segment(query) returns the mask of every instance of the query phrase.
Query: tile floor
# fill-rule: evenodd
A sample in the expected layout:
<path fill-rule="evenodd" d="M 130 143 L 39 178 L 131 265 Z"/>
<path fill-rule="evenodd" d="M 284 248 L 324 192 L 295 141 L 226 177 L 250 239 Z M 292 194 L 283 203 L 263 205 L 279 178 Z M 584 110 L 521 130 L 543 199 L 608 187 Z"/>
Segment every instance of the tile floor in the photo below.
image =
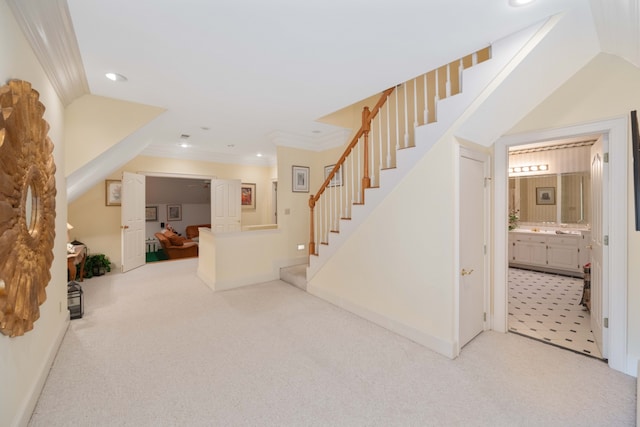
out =
<path fill-rule="evenodd" d="M 509 330 L 513 332 L 593 357 L 602 359 L 602 355 L 595 342 L 590 326 L 590 315 L 588 310 L 580 304 L 583 290 L 583 279 L 513 268 L 509 268 Z"/>

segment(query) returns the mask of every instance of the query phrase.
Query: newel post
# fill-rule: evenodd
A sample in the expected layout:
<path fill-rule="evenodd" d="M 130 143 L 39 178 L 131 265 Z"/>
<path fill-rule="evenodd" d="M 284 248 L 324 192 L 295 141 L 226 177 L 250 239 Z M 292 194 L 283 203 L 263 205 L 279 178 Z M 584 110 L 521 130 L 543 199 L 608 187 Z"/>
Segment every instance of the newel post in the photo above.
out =
<path fill-rule="evenodd" d="M 315 230 L 314 223 L 314 211 L 315 203 L 314 196 L 310 195 L 309 203 L 310 211 L 310 232 L 309 251 L 309 255 L 315 255 L 315 247 L 314 228 Z"/>
<path fill-rule="evenodd" d="M 369 156 L 368 141 L 368 137 L 370 130 L 370 122 L 371 124 L 370 113 L 371 115 L 369 108 L 365 106 L 362 113 L 363 144 L 363 151 L 364 149 L 363 157 L 364 163 L 363 167 L 362 190 L 364 194 L 364 188 L 370 188 L 371 182 L 369 171 Z"/>

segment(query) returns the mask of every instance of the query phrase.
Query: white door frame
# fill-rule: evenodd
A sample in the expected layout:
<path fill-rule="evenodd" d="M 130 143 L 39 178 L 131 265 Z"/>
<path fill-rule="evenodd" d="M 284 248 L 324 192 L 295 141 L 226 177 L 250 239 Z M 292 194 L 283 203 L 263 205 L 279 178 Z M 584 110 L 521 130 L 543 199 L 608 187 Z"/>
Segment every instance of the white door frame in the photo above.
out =
<path fill-rule="evenodd" d="M 460 271 L 461 267 L 460 262 L 460 202 L 459 204 L 461 190 L 460 171 L 460 160 L 462 156 L 475 159 L 484 163 L 485 182 L 483 200 L 484 198 L 484 216 L 485 220 L 484 231 L 486 250 L 486 254 L 490 254 L 490 246 L 488 241 L 490 234 L 491 219 L 490 212 L 491 205 L 490 192 L 490 185 L 486 184 L 490 178 L 491 164 L 489 154 L 481 151 L 457 144 L 456 149 L 455 175 L 456 183 L 455 211 L 455 223 L 454 252 L 458 255 L 454 261 L 454 333 L 455 347 L 454 351 L 456 358 L 460 353 Z M 489 313 L 489 297 L 490 293 L 489 284 L 490 267 L 489 256 L 485 255 L 484 260 L 484 274 L 483 278 L 484 298 L 483 304 L 485 313 Z M 490 328 L 489 321 L 484 321 L 483 332 Z"/>
<path fill-rule="evenodd" d="M 607 277 L 602 278 L 609 283 L 609 356 L 608 363 L 611 368 L 632 375 L 636 375 L 637 366 L 632 366 L 627 355 L 627 227 L 628 185 L 627 181 L 628 147 L 628 120 L 626 116 L 568 127 L 506 136 L 499 139 L 495 144 L 494 185 L 494 277 L 492 329 L 502 332 L 507 332 L 508 319 L 507 246 L 508 239 L 507 222 L 508 148 L 517 145 L 568 138 L 584 135 L 607 134 L 609 138 L 609 181 L 606 190 L 609 195 L 609 205 L 602 208 L 608 210 L 609 264 Z"/>

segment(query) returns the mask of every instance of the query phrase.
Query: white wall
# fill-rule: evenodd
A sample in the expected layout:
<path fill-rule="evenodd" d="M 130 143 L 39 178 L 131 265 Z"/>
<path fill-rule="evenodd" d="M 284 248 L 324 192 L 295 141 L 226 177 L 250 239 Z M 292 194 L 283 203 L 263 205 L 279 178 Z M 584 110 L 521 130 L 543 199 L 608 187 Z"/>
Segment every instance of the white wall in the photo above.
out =
<path fill-rule="evenodd" d="M 0 334 L 0 426 L 26 425 L 34 407 L 68 323 L 66 284 L 67 269 L 66 264 L 66 196 L 63 130 L 64 114 L 63 107 L 27 42 L 20 31 L 6 2 L 0 2 L 0 75 L 0 83 L 4 85 L 9 79 L 20 79 L 29 81 L 40 94 L 40 100 L 46 108 L 44 117 L 50 126 L 49 135 L 54 145 L 53 154 L 57 169 L 55 176 L 57 189 L 56 202 L 56 234 L 54 250 L 55 257 L 51 270 L 51 279 L 46 289 L 47 299 L 40 307 L 40 318 L 34 323 L 34 329 L 21 337 L 10 338 Z"/>
<path fill-rule="evenodd" d="M 454 285 L 453 281 L 454 241 L 454 178 L 451 172 L 454 168 L 454 145 L 450 136 L 440 140 L 381 203 L 336 253 L 316 274 L 308 284 L 309 291 L 375 321 L 449 357 L 454 357 Z"/>
<path fill-rule="evenodd" d="M 619 57 L 606 54 L 600 54 L 536 108 L 508 133 L 513 134 L 529 132 L 544 129 L 557 129 L 573 125 L 599 121 L 616 117 L 628 117 L 630 111 L 638 108 L 638 101 L 640 97 L 640 70 Z M 634 372 L 640 355 L 640 307 L 637 303 L 640 299 L 640 263 L 635 261 L 640 257 L 640 233 L 635 231 L 635 221 L 631 145 L 629 141 L 628 166 L 628 204 L 627 245 L 628 249 L 627 288 L 627 327 L 628 337 L 627 344 L 628 372 Z"/>

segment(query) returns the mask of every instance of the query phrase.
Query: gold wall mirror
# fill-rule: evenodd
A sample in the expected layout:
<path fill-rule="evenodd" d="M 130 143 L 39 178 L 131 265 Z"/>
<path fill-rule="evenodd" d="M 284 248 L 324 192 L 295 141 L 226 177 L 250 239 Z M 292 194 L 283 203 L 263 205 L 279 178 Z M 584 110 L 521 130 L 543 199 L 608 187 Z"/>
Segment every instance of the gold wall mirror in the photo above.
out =
<path fill-rule="evenodd" d="M 53 157 L 53 145 L 47 135 L 49 127 L 43 117 L 45 108 L 39 100 L 39 93 L 32 88 L 29 82 L 13 80 L 0 88 L 0 304 L 0 332 L 11 337 L 19 336 L 32 329 L 35 321 L 40 317 L 39 307 L 46 299 L 46 288 L 51 278 L 50 271 L 54 256 L 53 251 L 55 236 L 55 173 L 56 169 Z"/>

